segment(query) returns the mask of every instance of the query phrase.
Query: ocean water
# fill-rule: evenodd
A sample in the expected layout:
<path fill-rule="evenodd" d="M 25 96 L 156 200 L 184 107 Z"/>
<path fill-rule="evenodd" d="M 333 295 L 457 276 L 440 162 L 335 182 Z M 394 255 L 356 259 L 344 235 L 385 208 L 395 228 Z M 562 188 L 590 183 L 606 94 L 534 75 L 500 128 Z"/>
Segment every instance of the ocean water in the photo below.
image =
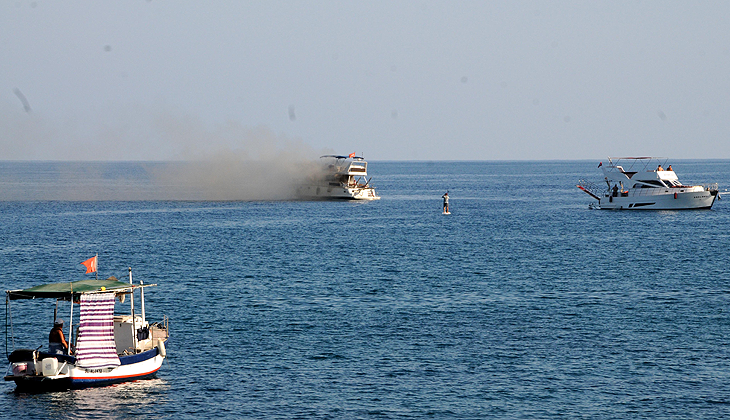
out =
<path fill-rule="evenodd" d="M 135 279 L 159 285 L 146 291 L 147 318 L 169 317 L 171 333 L 166 360 L 156 379 L 93 389 L 35 395 L 16 393 L 12 382 L 1 383 L 0 410 L 5 418 L 40 419 L 66 418 L 121 419 L 139 418 L 376 419 L 578 419 L 714 419 L 730 417 L 730 236 L 730 200 L 719 200 L 711 211 L 620 212 L 589 210 L 590 197 L 574 187 L 579 179 L 601 180 L 596 162 L 370 162 L 369 172 L 382 199 L 376 202 L 95 200 L 73 201 L 38 201 L 38 192 L 54 191 L 58 166 L 78 164 L 0 162 L 0 283 L 6 290 L 87 278 L 80 262 L 98 253 L 100 277 L 123 277 L 132 266 Z M 14 301 L 10 307 L 17 348 L 46 344 L 53 311 L 53 302 Z M 138 163 L 105 163 L 84 182 L 91 191 L 155 189 Z M 730 160 L 672 161 L 684 183 L 719 183 L 721 191 L 730 186 Z M 441 196 L 448 189 L 452 215 L 441 215 Z M 120 314 L 129 307 L 117 304 Z"/>

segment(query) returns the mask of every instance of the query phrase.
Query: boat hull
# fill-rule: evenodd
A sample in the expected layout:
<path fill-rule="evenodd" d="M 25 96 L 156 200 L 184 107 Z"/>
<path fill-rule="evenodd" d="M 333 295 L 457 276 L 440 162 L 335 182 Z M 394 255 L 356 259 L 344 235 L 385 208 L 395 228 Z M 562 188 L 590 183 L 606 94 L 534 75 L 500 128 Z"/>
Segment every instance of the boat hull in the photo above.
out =
<path fill-rule="evenodd" d="M 711 209 L 717 196 L 718 195 L 706 190 L 698 191 L 680 192 L 674 193 L 670 191 L 659 194 L 646 194 L 644 195 L 636 194 L 632 191 L 627 194 L 623 195 L 603 197 L 599 200 L 600 209 L 609 210 L 674 210 Z"/>
<path fill-rule="evenodd" d="M 340 186 L 304 186 L 298 189 L 298 195 L 301 199 L 318 200 L 336 200 L 340 199 L 349 200 L 365 200 L 367 201 L 378 200 L 381 198 L 375 193 L 375 189 L 371 187 L 363 188 L 348 188 Z"/>
<path fill-rule="evenodd" d="M 15 381 L 18 392 L 44 392 L 112 385 L 118 383 L 147 379 L 155 377 L 162 364 L 164 358 L 160 353 L 159 346 L 150 350 L 134 355 L 120 357 L 120 366 L 111 368 L 93 369 L 80 368 L 69 362 L 69 359 L 76 360 L 67 356 L 62 356 L 57 358 L 61 364 L 56 375 L 26 374 L 5 376 L 5 381 Z M 52 357 L 52 355 L 41 353 L 38 358 Z M 29 360 L 28 364 L 40 362 Z"/>

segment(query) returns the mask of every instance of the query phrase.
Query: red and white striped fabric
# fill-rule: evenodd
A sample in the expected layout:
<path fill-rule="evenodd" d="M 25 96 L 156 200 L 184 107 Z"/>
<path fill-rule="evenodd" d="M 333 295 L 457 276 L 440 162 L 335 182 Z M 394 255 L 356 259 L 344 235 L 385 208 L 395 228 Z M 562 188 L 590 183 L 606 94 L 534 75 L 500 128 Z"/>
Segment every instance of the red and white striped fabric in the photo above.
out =
<path fill-rule="evenodd" d="M 120 361 L 116 351 L 113 322 L 115 293 L 98 293 L 96 294 L 82 294 L 80 304 L 80 319 L 79 334 L 76 352 L 77 366 L 84 368 L 96 368 L 115 367 L 120 365 Z"/>

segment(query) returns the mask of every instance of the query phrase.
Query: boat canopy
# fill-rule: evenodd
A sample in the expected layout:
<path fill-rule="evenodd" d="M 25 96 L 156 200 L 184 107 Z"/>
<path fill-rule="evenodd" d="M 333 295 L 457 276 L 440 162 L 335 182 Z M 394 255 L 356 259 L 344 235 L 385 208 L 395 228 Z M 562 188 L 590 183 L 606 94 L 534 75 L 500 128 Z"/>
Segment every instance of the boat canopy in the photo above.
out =
<path fill-rule="evenodd" d="M 365 159 L 361 156 L 352 156 L 332 155 L 322 155 L 324 156 L 320 156 L 320 158 L 325 158 L 344 159 L 356 159 L 360 160 Z"/>
<path fill-rule="evenodd" d="M 642 157 L 608 157 L 609 165 L 615 167 L 622 161 L 629 161 L 631 166 L 637 163 L 644 164 L 646 170 L 653 162 L 661 164 L 666 164 L 669 158 L 665 157 L 649 156 Z"/>
<path fill-rule="evenodd" d="M 105 292 L 128 293 L 129 289 L 141 287 L 120 281 L 113 276 L 103 280 L 97 280 L 93 279 L 59 283 L 54 283 L 41 285 L 22 290 L 8 290 L 6 292 L 10 300 L 25 299 L 48 298 L 52 298 L 68 300 L 72 292 L 75 298 L 82 294 L 90 293 Z M 153 284 L 149 284 L 144 286 L 153 286 Z"/>

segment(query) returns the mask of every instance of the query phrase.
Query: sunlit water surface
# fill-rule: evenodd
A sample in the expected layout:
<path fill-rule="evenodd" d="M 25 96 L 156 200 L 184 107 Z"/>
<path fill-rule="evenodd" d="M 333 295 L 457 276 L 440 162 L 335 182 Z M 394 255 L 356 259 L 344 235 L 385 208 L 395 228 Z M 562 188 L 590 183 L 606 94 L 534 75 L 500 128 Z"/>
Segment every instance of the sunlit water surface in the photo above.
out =
<path fill-rule="evenodd" d="M 659 212 L 616 212 L 589 210 L 590 197 L 574 187 L 580 177 L 600 181 L 597 162 L 370 162 L 369 171 L 382 199 L 376 202 L 37 201 L 0 200 L 0 282 L 6 290 L 85 278 L 80 262 L 98 253 L 100 275 L 123 277 L 131 265 L 135 279 L 160 285 L 147 291 L 147 315 L 152 321 L 168 314 L 172 326 L 167 359 L 156 379 L 102 388 L 34 395 L 16 393 L 10 381 L 0 395 L 0 410 L 5 418 L 30 419 L 65 418 L 123 419 L 138 418 L 394 419 L 497 418 L 717 419 L 730 416 L 730 315 L 729 311 L 730 200 L 720 200 L 711 211 Z M 53 302 L 12 302 L 16 347 L 44 345 L 51 323 Z M 729 161 L 672 161 L 682 181 L 730 187 Z M 87 180 L 96 192 L 107 187 L 154 190 L 136 164 L 108 163 L 104 176 Z M 2 163 L 0 172 L 20 171 L 22 176 L 3 186 L 16 192 L 22 186 L 36 192 L 49 186 L 48 163 Z M 440 195 L 449 190 L 453 214 L 442 216 Z"/>

